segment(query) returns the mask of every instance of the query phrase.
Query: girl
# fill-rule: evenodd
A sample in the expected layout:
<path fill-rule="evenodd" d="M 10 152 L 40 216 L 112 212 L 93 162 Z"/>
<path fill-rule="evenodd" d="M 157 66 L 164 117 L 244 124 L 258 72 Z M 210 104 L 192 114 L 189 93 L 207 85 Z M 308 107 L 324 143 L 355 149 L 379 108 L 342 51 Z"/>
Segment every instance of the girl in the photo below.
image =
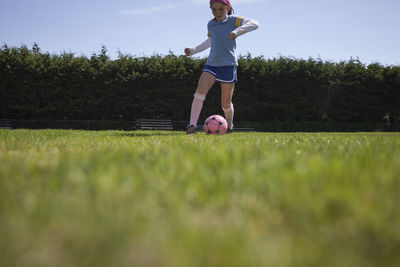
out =
<path fill-rule="evenodd" d="M 208 22 L 208 39 L 199 45 L 193 48 L 185 48 L 185 55 L 191 56 L 204 50 L 211 47 L 210 53 L 204 70 L 200 77 L 191 108 L 190 123 L 186 130 L 187 134 L 192 134 L 196 133 L 198 119 L 203 106 L 203 103 L 209 90 L 216 81 L 220 82 L 221 88 L 221 103 L 228 125 L 228 132 L 232 132 L 233 128 L 233 122 L 234 108 L 232 102 L 232 97 L 237 77 L 237 70 L 236 43 L 235 39 L 239 36 L 247 32 L 257 29 L 259 26 L 258 22 L 253 19 L 236 16 L 232 16 L 233 10 L 229 0 L 210 0 L 210 5 L 214 18 Z"/>

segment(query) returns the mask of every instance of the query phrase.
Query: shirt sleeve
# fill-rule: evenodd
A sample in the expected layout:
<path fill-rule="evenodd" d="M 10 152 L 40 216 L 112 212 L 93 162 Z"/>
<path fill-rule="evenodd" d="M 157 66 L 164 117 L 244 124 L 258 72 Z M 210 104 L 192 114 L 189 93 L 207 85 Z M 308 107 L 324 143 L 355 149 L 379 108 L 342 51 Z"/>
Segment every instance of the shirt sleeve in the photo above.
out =
<path fill-rule="evenodd" d="M 209 36 L 205 41 L 198 45 L 199 46 L 189 48 L 190 54 L 189 52 L 189 56 L 191 56 L 198 53 L 203 51 L 207 49 L 211 46 L 211 39 Z"/>
<path fill-rule="evenodd" d="M 251 31 L 255 30 L 259 27 L 259 23 L 255 20 L 250 18 L 246 18 L 238 17 L 236 21 L 236 24 L 237 28 L 231 32 L 233 33 L 237 36 L 239 36 Z"/>

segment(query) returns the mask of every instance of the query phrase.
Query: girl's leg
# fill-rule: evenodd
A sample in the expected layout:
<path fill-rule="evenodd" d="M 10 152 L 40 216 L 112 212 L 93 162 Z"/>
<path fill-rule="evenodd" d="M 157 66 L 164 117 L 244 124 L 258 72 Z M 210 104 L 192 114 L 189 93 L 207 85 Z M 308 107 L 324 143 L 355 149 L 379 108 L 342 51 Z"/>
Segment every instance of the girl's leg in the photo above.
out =
<path fill-rule="evenodd" d="M 209 90 L 214 84 L 216 80 L 215 76 L 207 72 L 203 72 L 201 76 L 200 77 L 194 98 L 192 104 L 190 119 L 190 126 L 198 127 L 197 126 L 197 122 L 203 106 L 203 103 Z"/>
<path fill-rule="evenodd" d="M 221 83 L 221 104 L 228 124 L 228 128 L 232 130 L 233 128 L 233 124 L 234 110 L 232 102 L 233 90 L 234 92 L 235 83 Z"/>

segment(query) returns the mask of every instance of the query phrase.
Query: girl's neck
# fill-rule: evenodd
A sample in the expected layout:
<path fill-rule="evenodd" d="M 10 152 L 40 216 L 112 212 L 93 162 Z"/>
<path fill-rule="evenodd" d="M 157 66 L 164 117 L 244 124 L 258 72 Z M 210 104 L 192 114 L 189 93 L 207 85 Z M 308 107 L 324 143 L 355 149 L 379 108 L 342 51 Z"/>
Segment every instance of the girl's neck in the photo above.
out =
<path fill-rule="evenodd" d="M 215 18 L 217 22 L 221 22 L 225 20 L 228 16 L 229 15 L 227 15 L 223 17 L 218 19 L 219 18 Z"/>

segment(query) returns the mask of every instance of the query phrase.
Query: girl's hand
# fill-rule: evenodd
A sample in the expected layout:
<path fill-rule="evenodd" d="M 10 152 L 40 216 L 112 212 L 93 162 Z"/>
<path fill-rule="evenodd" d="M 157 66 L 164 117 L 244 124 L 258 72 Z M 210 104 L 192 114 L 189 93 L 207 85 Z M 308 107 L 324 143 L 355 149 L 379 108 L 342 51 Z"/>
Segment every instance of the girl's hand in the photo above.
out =
<path fill-rule="evenodd" d="M 237 37 L 237 35 L 232 32 L 231 32 L 229 36 L 229 37 L 231 40 L 235 40 Z"/>
<path fill-rule="evenodd" d="M 185 51 L 186 56 L 189 56 L 190 54 L 190 49 L 189 48 L 185 48 L 184 53 Z"/>

